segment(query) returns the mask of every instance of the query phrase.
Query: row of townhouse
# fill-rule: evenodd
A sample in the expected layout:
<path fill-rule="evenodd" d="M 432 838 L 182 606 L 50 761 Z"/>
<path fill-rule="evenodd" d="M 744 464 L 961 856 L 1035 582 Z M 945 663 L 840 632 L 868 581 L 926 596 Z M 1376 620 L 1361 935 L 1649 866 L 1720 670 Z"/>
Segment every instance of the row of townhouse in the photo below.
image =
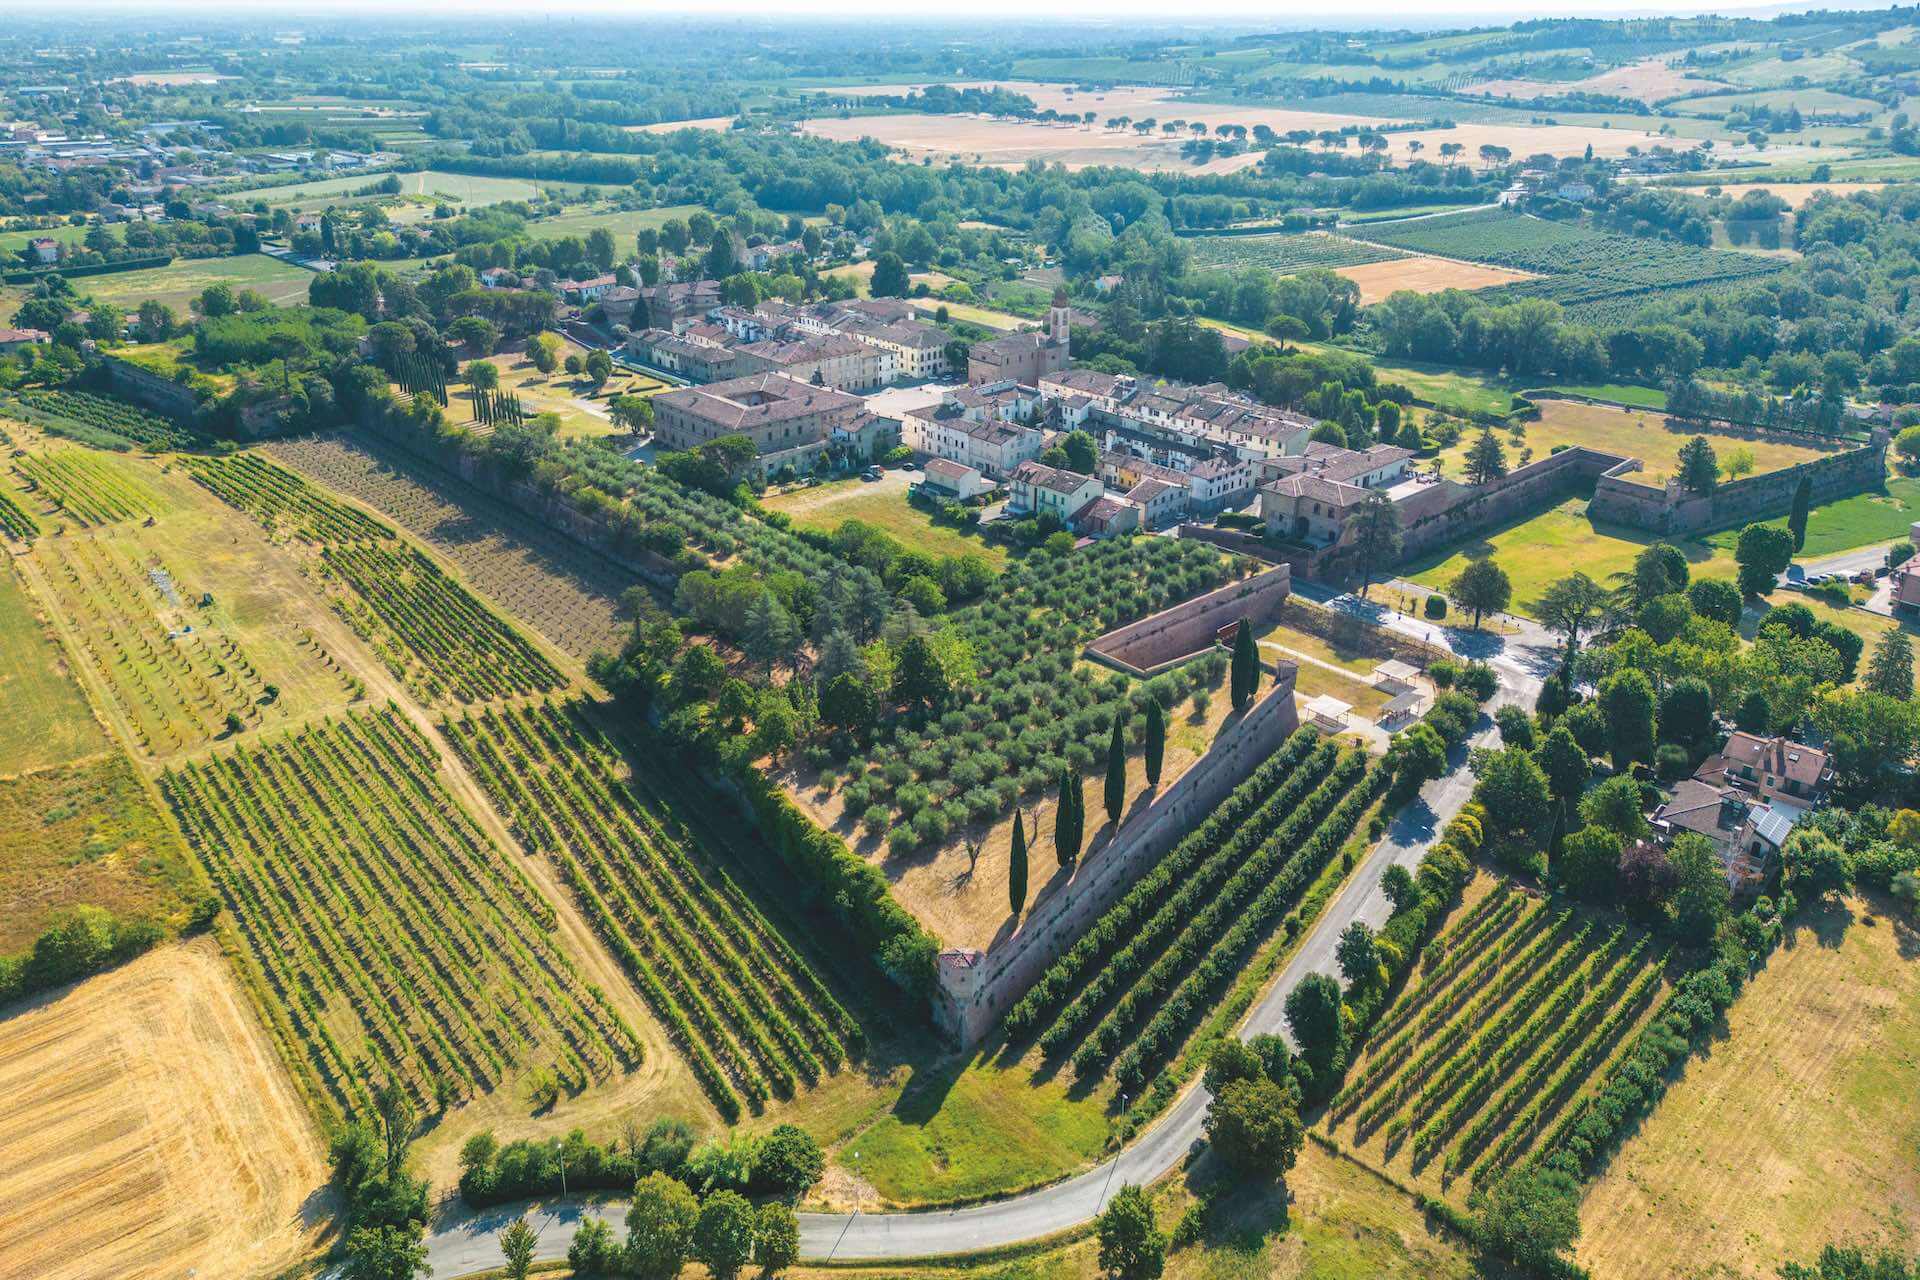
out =
<path fill-rule="evenodd" d="M 643 362 L 699 381 L 773 371 L 848 392 L 866 392 L 905 381 L 922 381 L 946 375 L 951 337 L 942 329 L 918 319 L 907 304 L 885 299 L 796 306 L 775 300 L 750 308 L 720 305 L 715 294 L 713 306 L 700 307 L 706 296 L 689 285 L 663 285 L 643 290 L 630 315 L 647 320 L 626 342 L 631 355 Z M 689 360 L 680 340 L 688 340 L 730 352 L 731 360 L 704 355 Z"/>

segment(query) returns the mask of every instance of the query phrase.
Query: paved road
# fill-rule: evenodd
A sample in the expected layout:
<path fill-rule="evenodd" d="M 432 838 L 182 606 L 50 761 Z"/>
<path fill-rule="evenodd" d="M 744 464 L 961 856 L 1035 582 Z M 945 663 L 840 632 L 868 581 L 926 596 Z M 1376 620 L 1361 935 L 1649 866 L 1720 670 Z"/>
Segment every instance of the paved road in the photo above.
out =
<path fill-rule="evenodd" d="M 1209 1094 L 1196 1081 L 1158 1121 L 1118 1156 L 1082 1174 L 1031 1193 L 961 1209 L 912 1213 L 800 1214 L 802 1254 L 808 1259 L 877 1260 L 914 1258 L 991 1248 L 1051 1235 L 1082 1224 L 1098 1214 L 1112 1191 L 1127 1183 L 1148 1184 L 1175 1167 L 1200 1138 Z M 1387 867 L 1398 863 L 1411 869 L 1473 791 L 1464 747 L 1455 751 L 1449 774 L 1426 785 L 1417 801 L 1404 810 L 1313 926 L 1302 945 L 1238 1031 L 1242 1038 L 1269 1032 L 1285 1034 L 1284 1003 L 1288 994 L 1310 973 L 1338 974 L 1334 955 L 1339 935 L 1355 919 L 1380 926 L 1391 909 L 1380 886 Z M 445 1224 L 426 1240 L 434 1277 L 446 1278 L 502 1265 L 497 1233 L 523 1208 L 539 1232 L 538 1259 L 562 1257 L 583 1216 L 602 1217 L 622 1228 L 626 1204 L 587 1205 L 568 1202 L 493 1210 Z M 1554 661 L 1550 637 L 1535 628 L 1514 638 L 1435 627 L 1353 597 L 1311 588 L 1303 592 L 1338 610 L 1367 617 L 1491 663 L 1501 675 L 1501 688 L 1489 709 L 1510 702 L 1530 707 Z M 1471 745 L 1489 745 L 1498 736 L 1489 719 L 1484 719 Z"/>
<path fill-rule="evenodd" d="M 1850 575 L 1859 571 L 1876 569 L 1886 564 L 1887 549 L 1893 543 L 1880 543 L 1825 557 L 1797 562 L 1803 577 L 1825 574 L 1841 573 Z M 1778 579 L 1781 586 L 1788 586 L 1794 581 L 1784 572 Z"/>

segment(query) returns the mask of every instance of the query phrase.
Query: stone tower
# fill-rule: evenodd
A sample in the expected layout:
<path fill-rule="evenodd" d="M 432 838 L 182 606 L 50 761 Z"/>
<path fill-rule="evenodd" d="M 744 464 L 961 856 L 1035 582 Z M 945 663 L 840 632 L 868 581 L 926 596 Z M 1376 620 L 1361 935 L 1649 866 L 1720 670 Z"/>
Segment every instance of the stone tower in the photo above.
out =
<path fill-rule="evenodd" d="M 1068 346 L 1070 331 L 1070 307 L 1066 291 L 1062 288 L 1056 290 L 1053 296 L 1048 316 L 1047 329 L 1048 341 L 1064 349 Z"/>

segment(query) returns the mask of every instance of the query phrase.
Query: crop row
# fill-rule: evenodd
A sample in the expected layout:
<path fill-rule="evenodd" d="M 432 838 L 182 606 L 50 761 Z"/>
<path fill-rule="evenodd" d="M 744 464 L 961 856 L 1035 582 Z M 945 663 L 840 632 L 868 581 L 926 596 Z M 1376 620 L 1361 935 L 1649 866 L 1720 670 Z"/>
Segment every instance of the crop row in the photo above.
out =
<path fill-rule="evenodd" d="M 1222 801 L 1200 825 L 1186 836 L 1048 968 L 1009 1011 L 1004 1024 L 1009 1038 L 1018 1038 L 1040 1027 L 1078 987 L 1099 981 L 1103 962 L 1119 947 L 1130 943 L 1176 887 L 1243 831 L 1270 831 L 1284 813 L 1271 799 L 1319 744 L 1319 735 L 1308 728 L 1297 731 Z"/>
<path fill-rule="evenodd" d="M 1414 1115 L 1430 1117 L 1414 1138 L 1413 1157 L 1422 1161 L 1474 1114 L 1493 1083 L 1524 1061 L 1553 1026 L 1574 1020 L 1589 1000 L 1610 998 L 1623 985 L 1645 949 L 1644 937 L 1623 958 L 1616 955 L 1624 931 L 1616 929 L 1603 945 L 1589 953 L 1549 991 L 1534 995 L 1528 1003 L 1517 1002 L 1501 1019 L 1467 1043 L 1456 1060 L 1473 1069 L 1453 1075 L 1448 1087 L 1425 1094 L 1415 1103 Z"/>
<path fill-rule="evenodd" d="M 296 475 L 251 453 L 220 457 L 183 455 L 180 460 L 200 483 L 226 503 L 254 517 L 271 532 L 283 531 L 315 544 L 391 538 L 394 531 L 355 508 L 333 500 Z"/>
<path fill-rule="evenodd" d="M 1579 224 L 1553 221 L 1495 209 L 1411 220 L 1367 229 L 1369 239 L 1410 251 L 1485 262 L 1549 276 L 1580 277 L 1593 283 L 1591 296 L 1600 297 L 1628 288 L 1659 289 L 1752 278 L 1780 271 L 1780 262 L 1758 255 L 1699 248 L 1674 242 L 1594 230 Z M 1579 301 L 1589 294 L 1574 289 L 1556 300 Z"/>
<path fill-rule="evenodd" d="M 1371 766 L 1363 751 L 1346 753 L 1322 786 L 1301 805 L 1298 832 L 1283 827 L 1223 888 L 1218 897 L 1177 939 L 1167 957 L 1183 952 L 1197 962 L 1165 997 L 1114 1065 L 1113 1073 L 1120 1086 L 1136 1095 L 1185 1038 L 1193 1024 L 1244 965 L 1248 954 L 1273 932 L 1309 885 L 1337 855 L 1391 778 L 1388 769 Z M 1176 963 L 1149 972 L 1136 992 L 1176 977 L 1184 965 Z"/>
<path fill-rule="evenodd" d="M 276 702 L 263 701 L 265 683 L 253 662 L 229 634 L 208 627 L 206 615 L 192 613 L 177 599 L 167 602 L 158 583 L 170 581 L 157 564 L 144 571 L 114 544 L 89 535 L 42 541 L 34 555 L 44 568 L 62 614 L 77 633 L 84 657 L 96 672 L 143 749 L 152 752 L 176 750 L 207 741 L 231 713 L 252 726 L 269 714 L 283 715 Z M 171 603 L 178 625 L 163 620 L 158 610 Z"/>
<path fill-rule="evenodd" d="M 1231 268 L 1259 266 L 1284 274 L 1320 268 L 1334 268 L 1397 260 L 1407 256 L 1399 251 L 1324 233 L 1305 233 L 1255 236 L 1224 236 L 1198 237 L 1187 240 L 1196 266 Z"/>
<path fill-rule="evenodd" d="M 235 750 L 163 775 L 163 789 L 223 895 L 251 955 L 286 1012 L 313 1070 L 336 1105 L 346 1110 L 364 1101 L 369 1083 L 392 1074 L 424 1102 L 451 1088 L 454 1096 L 498 1088 L 515 1070 L 546 1064 L 576 1089 L 639 1062 L 639 1039 L 599 991 L 584 982 L 552 941 L 553 911 L 440 785 L 430 751 L 412 728 L 390 710 L 304 728 L 261 748 Z"/>
<path fill-rule="evenodd" d="M 1335 764 L 1339 749 L 1330 741 L 1322 741 L 1298 765 L 1260 809 L 1215 847 L 1213 852 L 1182 872 L 1172 892 L 1158 894 L 1153 914 L 1131 925 L 1129 941 L 1088 976 L 1079 993 L 1039 1041 L 1044 1053 L 1051 1057 L 1063 1052 L 1114 996 L 1123 991 L 1162 954 L 1165 942 L 1203 911 L 1221 885 L 1277 830 L 1284 833 L 1304 813 L 1300 808 Z"/>
<path fill-rule="evenodd" d="M 1449 1021 L 1422 1022 L 1422 1027 L 1432 1031 L 1432 1037 L 1404 1072 L 1361 1114 L 1360 1125 L 1365 1130 L 1398 1107 L 1412 1089 L 1420 1089 L 1409 1108 L 1416 1117 L 1429 1111 L 1436 1097 L 1443 1096 L 1461 1073 L 1469 1068 L 1472 1060 L 1461 1055 L 1458 1049 L 1490 1025 L 1497 1031 L 1525 1012 L 1585 956 L 1583 947 L 1591 931 L 1590 923 L 1569 934 L 1570 914 L 1563 911 L 1552 927 L 1523 952 L 1502 955 L 1494 982 Z"/>
<path fill-rule="evenodd" d="M 1522 911 L 1528 900 L 1523 894 L 1505 891 L 1490 894 L 1477 905 L 1477 919 L 1461 921 L 1459 942 L 1444 950 L 1442 960 L 1393 1011 L 1397 1016 L 1382 1020 L 1373 1033 L 1376 1038 L 1393 1037 L 1371 1055 L 1366 1064 L 1329 1103 L 1331 1113 L 1343 1116 L 1387 1078 L 1388 1073 L 1397 1069 L 1420 1041 L 1421 1026 L 1408 1026 L 1415 1009 L 1433 1006 L 1443 992 L 1451 1003 L 1475 988 L 1473 982 L 1455 983 L 1469 968 L 1468 962 L 1478 957 L 1482 965 L 1495 960 L 1517 939 L 1526 936 L 1542 918 L 1541 910 Z"/>
<path fill-rule="evenodd" d="M 27 542 L 36 537 L 39 531 L 38 524 L 32 515 L 19 505 L 13 495 L 4 488 L 0 488 L 0 533 L 17 541 Z"/>
<path fill-rule="evenodd" d="M 446 721 L 447 735 L 527 846 L 555 856 L 586 906 L 589 917 L 633 974 L 639 990 L 681 1044 L 717 1107 L 737 1115 L 740 1097 L 757 1109 L 772 1094 L 791 1096 L 799 1080 L 811 1084 L 842 1065 L 859 1033 L 851 1019 L 728 877 L 680 826 L 619 777 L 621 753 L 577 705 L 492 709 Z"/>
<path fill-rule="evenodd" d="M 622 594 L 637 585 L 640 578 L 496 498 L 393 449 L 377 446 L 361 438 L 335 434 L 279 439 L 264 447 L 276 460 L 330 490 L 358 499 L 422 540 L 457 567 L 467 582 L 565 651 L 583 660 L 598 651 L 618 651 L 624 631 L 617 604 Z"/>
<path fill-rule="evenodd" d="M 129 478 L 116 473 L 105 460 L 78 449 L 69 447 L 38 454 L 21 454 L 12 462 L 16 473 L 75 520 L 85 525 L 101 525 L 153 515 L 155 504 L 151 494 Z"/>
<path fill-rule="evenodd" d="M 374 646 L 392 670 L 429 702 L 448 696 L 467 702 L 553 690 L 566 684 L 565 678 L 540 651 L 417 550 L 370 544 L 325 547 L 321 560 L 328 573 L 354 590 L 365 610 L 347 610 L 348 618 L 365 637 L 374 638 L 367 614 L 390 639 Z"/>
<path fill-rule="evenodd" d="M 148 448 L 177 448 L 192 442 L 193 436 L 173 422 L 117 398 L 77 389 L 39 389 L 19 391 L 15 410 L 25 421 L 57 433 L 70 424 L 81 428 L 77 435 L 99 431 Z"/>

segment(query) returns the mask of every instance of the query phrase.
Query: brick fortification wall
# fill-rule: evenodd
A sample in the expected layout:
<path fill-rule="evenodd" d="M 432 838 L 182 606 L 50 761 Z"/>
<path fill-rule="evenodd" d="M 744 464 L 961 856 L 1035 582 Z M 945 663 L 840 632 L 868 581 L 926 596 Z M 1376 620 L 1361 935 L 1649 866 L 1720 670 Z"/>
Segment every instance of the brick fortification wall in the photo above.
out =
<path fill-rule="evenodd" d="M 115 393 L 164 415 L 192 422 L 198 417 L 199 406 L 195 396 L 187 387 L 145 369 L 109 355 L 103 363 L 110 386 Z"/>
<path fill-rule="evenodd" d="M 1588 511 L 1595 519 L 1624 524 L 1662 535 L 1697 535 L 1787 514 L 1802 476 L 1811 477 L 1811 502 L 1816 505 L 1882 487 L 1886 476 L 1886 432 L 1876 431 L 1869 445 L 1827 455 L 1792 467 L 1719 485 L 1710 496 L 1691 495 L 1671 485 L 1662 490 L 1612 473 L 1599 479 Z"/>
<path fill-rule="evenodd" d="M 941 955 L 934 1013 L 941 1028 L 964 1048 L 980 1042 L 1008 1009 L 1069 946 L 1299 727 L 1293 695 L 1296 669 L 1292 663 L 1279 663 L 1265 697 L 1219 734 L 1206 754 L 1145 809 L 1133 815 L 1110 842 L 1083 856 L 1071 881 L 1037 904 L 1018 930 L 983 953 L 950 951 Z"/>
<path fill-rule="evenodd" d="M 1257 626 L 1274 618 L 1289 595 L 1291 575 L 1287 566 L 1281 565 L 1239 582 L 1235 582 L 1105 634 L 1088 645 L 1088 655 L 1135 675 L 1153 674 L 1214 646 L 1217 630 L 1246 616 Z"/>
<path fill-rule="evenodd" d="M 1534 461 L 1485 486 L 1466 486 L 1447 480 L 1413 499 L 1427 509 L 1402 512 L 1402 558 L 1411 559 L 1493 528 L 1585 490 L 1611 472 L 1639 468 L 1638 460 L 1576 446 Z"/>

